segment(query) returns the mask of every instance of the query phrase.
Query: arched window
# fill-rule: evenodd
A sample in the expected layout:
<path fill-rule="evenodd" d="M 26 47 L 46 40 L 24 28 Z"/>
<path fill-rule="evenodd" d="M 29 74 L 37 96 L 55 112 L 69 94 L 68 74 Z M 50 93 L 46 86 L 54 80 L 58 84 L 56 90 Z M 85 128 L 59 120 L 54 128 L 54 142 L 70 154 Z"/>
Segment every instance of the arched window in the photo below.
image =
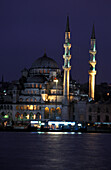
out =
<path fill-rule="evenodd" d="M 53 119 L 54 119 L 55 115 L 55 108 L 51 108 L 50 111 L 50 118 Z"/>
<path fill-rule="evenodd" d="M 19 102 L 22 102 L 24 100 L 21 98 L 20 97 Z"/>
<path fill-rule="evenodd" d="M 56 110 L 57 113 L 57 117 L 60 117 L 61 115 L 61 111 L 60 107 L 57 107 Z"/>
<path fill-rule="evenodd" d="M 29 110 L 33 110 L 33 105 L 30 105 L 29 108 Z"/>
<path fill-rule="evenodd" d="M 34 104 L 33 109 L 36 110 L 36 105 L 35 106 Z"/>
<path fill-rule="evenodd" d="M 40 75 L 42 72 L 42 70 L 39 70 Z"/>
<path fill-rule="evenodd" d="M 44 117 L 45 119 L 49 119 L 49 108 L 47 107 L 45 108 Z"/>
<path fill-rule="evenodd" d="M 29 99 L 27 97 L 26 101 L 29 102 Z"/>
<path fill-rule="evenodd" d="M 39 105 L 35 108 L 38 110 L 39 110 Z"/>
<path fill-rule="evenodd" d="M 38 88 L 38 84 L 36 84 L 36 88 Z"/>
<path fill-rule="evenodd" d="M 43 70 L 44 74 L 46 73 L 45 69 L 44 72 Z"/>
<path fill-rule="evenodd" d="M 34 84 L 32 84 L 32 88 L 34 88 Z"/>
<path fill-rule="evenodd" d="M 38 112 L 37 111 L 36 118 L 38 120 L 42 119 L 41 118 L 41 114 Z"/>
<path fill-rule="evenodd" d="M 30 115 L 30 119 L 33 119 L 33 113 L 31 111 Z"/>
<path fill-rule="evenodd" d="M 23 110 L 23 106 L 20 106 L 20 109 Z"/>
<path fill-rule="evenodd" d="M 42 85 L 40 83 L 39 87 L 42 88 Z"/>
<path fill-rule="evenodd" d="M 25 104 L 24 106 L 24 110 L 27 110 L 27 106 Z"/>
<path fill-rule="evenodd" d="M 19 110 L 19 106 L 17 104 L 16 109 L 17 110 Z"/>
<path fill-rule="evenodd" d="M 33 102 L 33 99 L 31 97 L 30 101 Z"/>
<path fill-rule="evenodd" d="M 31 94 L 33 94 L 33 90 L 31 90 Z"/>

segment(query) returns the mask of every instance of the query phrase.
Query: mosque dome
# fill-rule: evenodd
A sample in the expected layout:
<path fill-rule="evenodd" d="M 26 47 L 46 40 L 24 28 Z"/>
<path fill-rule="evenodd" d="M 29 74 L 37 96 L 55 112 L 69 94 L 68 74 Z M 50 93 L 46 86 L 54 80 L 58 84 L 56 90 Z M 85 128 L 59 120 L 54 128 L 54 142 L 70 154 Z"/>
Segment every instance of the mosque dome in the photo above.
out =
<path fill-rule="evenodd" d="M 56 61 L 51 58 L 47 57 L 46 52 L 44 55 L 33 62 L 31 68 L 47 68 L 58 69 L 58 65 L 57 65 Z"/>
<path fill-rule="evenodd" d="M 33 83 L 31 82 L 36 83 L 43 83 L 47 80 L 46 79 L 43 75 L 38 75 L 34 76 L 28 77 L 27 82 L 29 83 Z"/>

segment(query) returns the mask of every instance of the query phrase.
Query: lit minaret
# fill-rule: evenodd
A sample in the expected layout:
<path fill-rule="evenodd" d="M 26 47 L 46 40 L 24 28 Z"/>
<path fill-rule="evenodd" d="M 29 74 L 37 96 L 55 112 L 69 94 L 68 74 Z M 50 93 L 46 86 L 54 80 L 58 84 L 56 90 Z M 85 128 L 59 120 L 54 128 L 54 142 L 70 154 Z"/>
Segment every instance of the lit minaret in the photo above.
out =
<path fill-rule="evenodd" d="M 64 61 L 64 65 L 63 67 L 64 71 L 64 75 L 63 90 L 63 98 L 64 104 L 68 104 L 69 102 L 69 80 L 70 74 L 69 74 L 71 69 L 70 62 L 71 57 L 70 52 L 71 45 L 70 42 L 70 35 L 69 22 L 69 18 L 67 15 L 67 23 L 65 33 L 65 42 L 64 46 L 65 50 L 65 54 L 63 55 Z"/>
<path fill-rule="evenodd" d="M 90 55 L 90 59 L 89 64 L 90 64 L 89 77 L 89 97 L 93 99 L 91 100 L 94 100 L 95 94 L 95 78 L 96 72 L 95 68 L 96 62 L 95 58 L 96 52 L 96 43 L 95 32 L 94 25 L 93 23 L 93 27 L 91 39 L 91 50 L 89 51 Z"/>

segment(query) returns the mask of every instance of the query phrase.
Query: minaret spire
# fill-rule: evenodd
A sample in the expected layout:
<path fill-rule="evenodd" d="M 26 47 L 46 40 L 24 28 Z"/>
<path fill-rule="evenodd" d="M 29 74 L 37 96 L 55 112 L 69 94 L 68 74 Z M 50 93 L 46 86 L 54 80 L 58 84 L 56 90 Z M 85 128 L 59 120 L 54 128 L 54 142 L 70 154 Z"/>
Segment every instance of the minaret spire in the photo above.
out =
<path fill-rule="evenodd" d="M 69 16 L 67 16 L 67 21 L 66 28 L 65 32 L 70 32 L 69 23 Z"/>
<path fill-rule="evenodd" d="M 95 39 L 95 30 L 94 25 L 93 23 L 92 36 L 91 34 L 91 39 Z"/>
<path fill-rule="evenodd" d="M 90 55 L 90 59 L 89 64 L 90 64 L 89 77 L 89 97 L 92 98 L 93 101 L 95 97 L 95 78 L 96 72 L 95 68 L 96 62 L 95 58 L 96 52 L 96 43 L 95 34 L 94 23 L 93 26 L 91 38 L 91 50 L 89 51 Z"/>

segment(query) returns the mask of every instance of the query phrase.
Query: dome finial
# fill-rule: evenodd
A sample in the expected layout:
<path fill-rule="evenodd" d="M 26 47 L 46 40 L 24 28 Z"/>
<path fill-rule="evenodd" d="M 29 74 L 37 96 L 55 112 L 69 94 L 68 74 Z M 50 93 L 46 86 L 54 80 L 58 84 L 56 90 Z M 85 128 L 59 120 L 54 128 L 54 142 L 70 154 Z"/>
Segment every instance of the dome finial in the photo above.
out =
<path fill-rule="evenodd" d="M 48 56 L 46 54 L 46 48 L 44 48 L 44 56 Z"/>

